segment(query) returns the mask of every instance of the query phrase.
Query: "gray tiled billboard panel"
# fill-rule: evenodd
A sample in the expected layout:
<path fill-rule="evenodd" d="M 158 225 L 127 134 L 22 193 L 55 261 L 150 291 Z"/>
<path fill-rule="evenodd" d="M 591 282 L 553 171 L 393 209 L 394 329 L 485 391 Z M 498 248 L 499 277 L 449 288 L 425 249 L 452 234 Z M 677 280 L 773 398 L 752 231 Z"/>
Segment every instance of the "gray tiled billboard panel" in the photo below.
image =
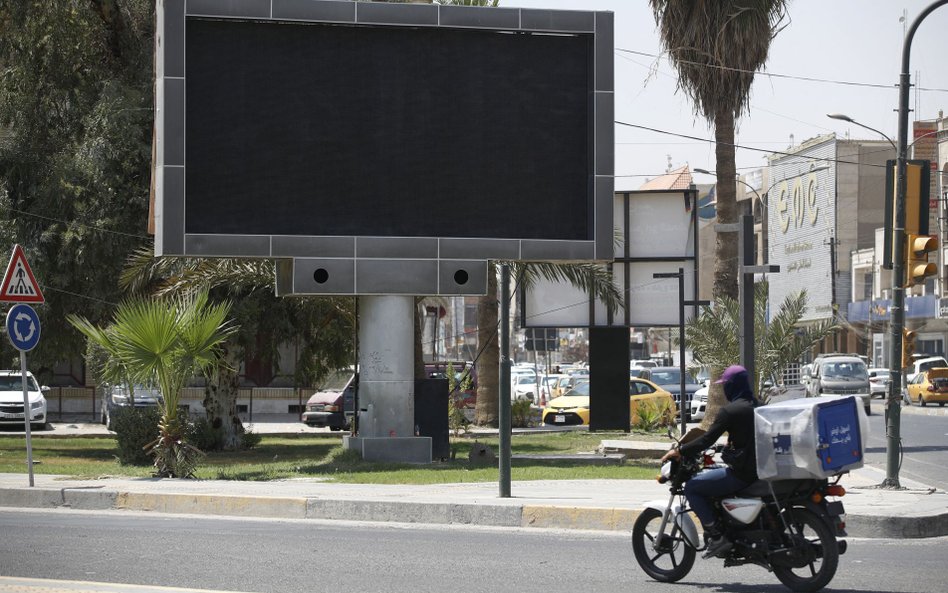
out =
<path fill-rule="evenodd" d="M 163 157 L 165 165 L 176 165 L 181 166 L 185 165 L 185 83 L 184 79 L 166 78 L 164 84 L 165 109 L 163 113 L 164 131 L 162 138 L 163 144 Z"/>
<path fill-rule="evenodd" d="M 184 167 L 165 167 L 161 169 L 160 181 L 161 185 L 160 192 L 164 197 L 161 207 L 160 219 L 160 227 L 156 229 L 156 235 L 161 234 L 161 255 L 181 255 L 185 253 L 184 236 L 184 221 L 183 200 L 185 179 L 184 181 Z M 156 244 L 159 237 L 156 236 Z"/>
<path fill-rule="evenodd" d="M 160 36 L 159 59 L 161 66 L 158 76 L 175 77 L 184 77 L 184 5 L 180 2 L 166 2 L 163 18 L 163 29 Z"/>
<path fill-rule="evenodd" d="M 440 6 L 440 25 L 452 27 L 494 28 L 503 29 L 518 29 L 520 25 L 520 9 L 499 8 L 485 11 L 482 7 L 456 6 Z"/>
<path fill-rule="evenodd" d="M 194 256 L 221 257 L 270 257 L 270 237 L 266 235 L 218 235 L 186 234 L 185 239 L 185 246 L 186 254 Z"/>
<path fill-rule="evenodd" d="M 358 23 L 375 24 L 414 25 L 438 25 L 438 5 L 416 5 L 376 3 L 357 3 L 356 18 Z"/>
<path fill-rule="evenodd" d="M 522 259 L 526 261 L 562 260 L 569 261 L 592 260 L 595 254 L 595 243 L 591 241 L 530 240 L 529 240 L 522 240 Z"/>
<path fill-rule="evenodd" d="M 218 0 L 186 0 L 186 14 L 198 16 L 242 17 L 263 18 L 270 18 L 271 0 L 228 0 L 224 1 Z"/>
<path fill-rule="evenodd" d="M 487 262 L 483 260 L 439 260 L 439 280 L 438 295 L 481 295 L 486 294 L 487 284 Z M 467 281 L 460 285 L 456 280 L 456 274 L 460 271 L 466 272 Z"/>
<path fill-rule="evenodd" d="M 596 21 L 595 54 L 595 90 L 600 91 L 614 91 L 614 62 L 615 58 L 614 39 L 614 14 L 610 12 L 595 12 Z"/>
<path fill-rule="evenodd" d="M 594 96 L 595 108 L 594 122 L 596 153 L 595 157 L 596 175 L 614 175 L 615 171 L 615 128 L 614 105 L 614 92 L 595 92 Z"/>
<path fill-rule="evenodd" d="M 273 0 L 273 14 L 271 18 L 308 21 L 354 23 L 356 15 L 356 3 L 349 0 L 323 0 L 319 1 L 307 0 Z"/>
<path fill-rule="evenodd" d="M 485 259 L 516 260 L 520 258 L 520 239 L 483 239 L 461 238 L 440 238 L 440 251 L 441 258 L 470 259 Z"/>
<path fill-rule="evenodd" d="M 563 10 L 533 9 L 521 9 L 521 29 L 528 30 L 585 33 L 595 33 L 595 22 L 594 13 L 590 12 Z"/>
<path fill-rule="evenodd" d="M 372 260 L 358 259 L 356 263 L 356 289 L 359 294 L 399 294 L 412 295 L 437 294 L 438 286 L 438 266 L 436 260 Z"/>
<path fill-rule="evenodd" d="M 607 219 L 610 229 L 615 224 L 614 217 L 614 177 L 610 176 L 595 177 L 594 186 L 595 215 L 598 225 L 603 225 Z M 614 232 L 608 235 L 601 233 L 596 237 L 595 254 L 597 260 L 612 260 L 614 256 Z"/>
<path fill-rule="evenodd" d="M 313 254 L 317 253 L 326 258 L 353 258 L 355 254 L 355 237 L 321 237 L 277 235 L 272 237 L 271 256 L 276 257 L 309 257 Z"/>
<path fill-rule="evenodd" d="M 297 258 L 293 261 L 293 294 L 355 294 L 355 261 L 351 259 L 337 259 Z M 319 269 L 326 273 L 326 281 L 321 283 L 317 282 L 314 276 Z"/>
<path fill-rule="evenodd" d="M 437 238 L 393 237 L 356 237 L 356 257 L 361 258 L 425 259 L 433 259 L 438 257 L 438 242 Z"/>

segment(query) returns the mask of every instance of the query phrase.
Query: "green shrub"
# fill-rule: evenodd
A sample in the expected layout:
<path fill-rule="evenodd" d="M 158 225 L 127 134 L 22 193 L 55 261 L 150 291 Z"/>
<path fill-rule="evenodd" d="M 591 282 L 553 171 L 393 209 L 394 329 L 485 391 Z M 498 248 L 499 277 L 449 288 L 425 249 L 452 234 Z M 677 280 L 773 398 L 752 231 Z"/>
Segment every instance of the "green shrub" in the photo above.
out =
<path fill-rule="evenodd" d="M 152 457 L 145 451 L 145 447 L 158 438 L 158 425 L 160 418 L 160 411 L 155 407 L 137 408 L 129 407 L 116 409 L 111 416 L 112 426 L 115 431 L 119 462 L 124 465 L 151 465 L 153 461 Z"/>
<path fill-rule="evenodd" d="M 448 381 L 449 395 L 448 408 L 448 415 L 449 427 L 455 436 L 459 436 L 469 423 L 464 413 L 463 401 L 464 397 L 464 392 L 472 387 L 472 381 L 469 373 L 464 373 L 459 376 L 452 363 L 446 366 L 446 377 Z"/>
<path fill-rule="evenodd" d="M 223 440 L 221 431 L 213 427 L 206 417 L 199 417 L 189 423 L 185 435 L 185 440 L 197 448 L 203 451 L 211 451 L 220 450 L 222 447 Z"/>
<path fill-rule="evenodd" d="M 186 440 L 201 451 L 219 451 L 224 450 L 224 434 L 220 428 L 216 428 L 204 417 L 199 417 L 190 422 L 185 436 Z M 262 436 L 251 431 L 246 431 L 241 435 L 240 450 L 248 450 L 253 448 L 261 442 Z"/>
<path fill-rule="evenodd" d="M 524 428 L 532 425 L 534 413 L 531 406 L 532 401 L 524 399 L 519 399 L 511 402 L 511 427 Z"/>
<path fill-rule="evenodd" d="M 634 429 L 648 432 L 656 430 L 664 426 L 670 425 L 674 420 L 674 416 L 669 414 L 669 409 L 667 405 L 660 405 L 653 400 L 642 402 L 636 406 L 636 411 L 632 428 Z"/>

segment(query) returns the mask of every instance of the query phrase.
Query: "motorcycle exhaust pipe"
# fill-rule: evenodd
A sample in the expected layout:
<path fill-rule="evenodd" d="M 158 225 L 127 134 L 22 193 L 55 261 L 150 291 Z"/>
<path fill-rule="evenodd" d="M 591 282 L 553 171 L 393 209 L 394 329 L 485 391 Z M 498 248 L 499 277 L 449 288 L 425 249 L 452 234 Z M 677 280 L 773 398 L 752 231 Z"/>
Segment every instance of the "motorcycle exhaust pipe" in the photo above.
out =
<path fill-rule="evenodd" d="M 837 540 L 837 546 L 839 555 L 841 555 L 845 554 L 848 545 L 846 540 Z"/>

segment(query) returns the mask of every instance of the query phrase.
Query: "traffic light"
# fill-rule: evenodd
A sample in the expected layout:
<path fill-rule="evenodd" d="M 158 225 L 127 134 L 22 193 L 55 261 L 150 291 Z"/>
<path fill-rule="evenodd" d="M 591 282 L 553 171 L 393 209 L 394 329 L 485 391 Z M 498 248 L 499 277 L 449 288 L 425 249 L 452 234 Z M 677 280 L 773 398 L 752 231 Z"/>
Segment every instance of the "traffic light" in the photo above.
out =
<path fill-rule="evenodd" d="M 913 356 L 915 352 L 915 346 L 916 332 L 908 329 L 903 329 L 902 344 L 902 368 L 911 367 L 913 362 Z"/>
<path fill-rule="evenodd" d="M 936 237 L 929 235 L 906 234 L 906 251 L 905 255 L 906 265 L 905 275 L 906 279 L 905 287 L 923 284 L 926 278 L 937 274 L 937 265 L 928 262 L 928 254 L 938 249 L 938 241 Z"/>

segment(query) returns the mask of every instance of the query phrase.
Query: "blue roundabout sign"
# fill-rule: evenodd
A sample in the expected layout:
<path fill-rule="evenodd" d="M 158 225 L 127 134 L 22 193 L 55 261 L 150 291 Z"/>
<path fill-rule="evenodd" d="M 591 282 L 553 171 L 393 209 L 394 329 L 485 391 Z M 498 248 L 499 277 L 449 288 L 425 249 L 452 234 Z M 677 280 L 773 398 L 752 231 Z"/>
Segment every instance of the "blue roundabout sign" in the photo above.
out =
<path fill-rule="evenodd" d="M 9 310 L 6 320 L 6 328 L 10 341 L 15 348 L 23 352 L 32 350 L 38 343 L 41 331 L 40 321 L 34 309 L 28 305 L 20 303 L 15 305 Z"/>

